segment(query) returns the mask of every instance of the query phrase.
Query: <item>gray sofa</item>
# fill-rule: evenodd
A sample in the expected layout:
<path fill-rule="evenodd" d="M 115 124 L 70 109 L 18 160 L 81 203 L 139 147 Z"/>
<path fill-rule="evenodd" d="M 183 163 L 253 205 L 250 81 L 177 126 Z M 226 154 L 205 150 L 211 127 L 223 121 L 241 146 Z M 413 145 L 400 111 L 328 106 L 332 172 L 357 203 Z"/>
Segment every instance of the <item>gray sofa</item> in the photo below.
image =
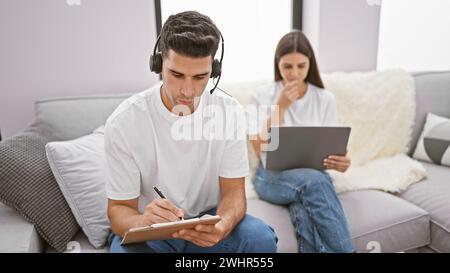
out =
<path fill-rule="evenodd" d="M 353 240 L 358 252 L 450 252 L 450 168 L 423 162 L 428 174 L 425 183 L 416 183 L 398 196 L 375 190 L 348 192 L 339 195 L 349 222 Z M 50 140 L 68 140 L 87 134 L 103 123 L 116 106 L 129 95 L 108 96 L 64 98 L 43 100 L 36 103 L 36 121 L 33 127 L 38 128 Z M 416 85 L 417 108 L 410 153 L 414 150 L 416 142 L 423 127 L 426 113 L 430 112 L 450 118 L 450 72 L 423 72 L 414 74 Z M 33 224 L 26 221 L 16 212 L 0 203 L 0 252 L 56 252 L 52 248 L 47 246 L 39 236 Z M 275 205 L 256 199 L 248 199 L 248 213 L 261 218 L 274 228 L 279 238 L 279 252 L 296 252 L 298 247 L 288 211 L 285 207 Z M 107 252 L 109 248 L 94 249 L 81 231 L 73 238 L 75 251 L 88 252 Z M 62 118 L 63 122 L 57 120 Z"/>

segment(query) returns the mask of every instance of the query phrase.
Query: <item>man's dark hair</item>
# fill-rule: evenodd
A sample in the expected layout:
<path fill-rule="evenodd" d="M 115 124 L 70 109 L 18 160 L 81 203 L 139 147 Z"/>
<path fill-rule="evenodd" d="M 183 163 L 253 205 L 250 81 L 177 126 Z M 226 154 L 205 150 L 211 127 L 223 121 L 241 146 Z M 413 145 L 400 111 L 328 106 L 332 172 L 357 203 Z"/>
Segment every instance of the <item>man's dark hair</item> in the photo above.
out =
<path fill-rule="evenodd" d="M 172 15 L 171 15 L 164 24 L 161 31 L 161 38 L 159 48 L 165 58 L 166 57 L 170 48 L 177 53 L 183 55 L 196 58 L 210 56 L 214 57 L 218 49 L 218 45 L 220 40 L 220 32 L 216 26 L 210 18 L 196 11 L 187 11 Z"/>

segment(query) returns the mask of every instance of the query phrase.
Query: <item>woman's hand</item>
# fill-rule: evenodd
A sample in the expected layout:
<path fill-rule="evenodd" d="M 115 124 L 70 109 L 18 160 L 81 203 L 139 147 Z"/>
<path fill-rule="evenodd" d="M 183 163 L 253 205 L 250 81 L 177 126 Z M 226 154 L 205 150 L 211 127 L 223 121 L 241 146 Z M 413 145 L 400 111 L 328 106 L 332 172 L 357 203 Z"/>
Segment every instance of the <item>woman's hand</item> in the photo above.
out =
<path fill-rule="evenodd" d="M 333 169 L 342 173 L 346 171 L 350 167 L 351 163 L 351 161 L 349 157 L 347 152 L 345 156 L 330 155 L 328 158 L 324 159 L 324 166 L 328 169 Z"/>
<path fill-rule="evenodd" d="M 280 108 L 280 110 L 285 110 L 289 108 L 299 97 L 300 96 L 299 87 L 299 82 L 297 81 L 293 81 L 288 83 L 287 83 L 282 90 L 277 103 Z"/>

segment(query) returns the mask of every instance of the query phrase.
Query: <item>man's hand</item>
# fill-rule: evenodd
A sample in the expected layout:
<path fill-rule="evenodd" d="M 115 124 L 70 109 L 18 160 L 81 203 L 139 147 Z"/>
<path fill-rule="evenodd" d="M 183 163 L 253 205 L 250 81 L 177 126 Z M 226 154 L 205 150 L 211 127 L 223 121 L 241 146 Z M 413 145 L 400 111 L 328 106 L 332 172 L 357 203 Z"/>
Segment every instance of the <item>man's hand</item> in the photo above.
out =
<path fill-rule="evenodd" d="M 146 206 L 144 212 L 142 216 L 144 220 L 144 226 L 153 224 L 157 223 L 177 221 L 180 220 L 180 217 L 184 217 L 184 214 L 182 210 L 174 205 L 174 204 L 167 199 L 154 199 L 151 203 Z"/>
<path fill-rule="evenodd" d="M 191 242 L 201 247 L 211 247 L 215 245 L 221 241 L 232 231 L 233 227 L 226 219 L 223 219 L 214 225 L 199 225 L 195 226 L 195 229 L 183 229 L 173 234 L 173 237 L 183 239 Z"/>
<path fill-rule="evenodd" d="M 349 157 L 347 152 L 345 156 L 330 155 L 328 158 L 324 159 L 324 166 L 328 169 L 333 169 L 342 173 L 346 171 L 350 167 L 351 163 L 351 161 Z"/>
<path fill-rule="evenodd" d="M 246 205 L 244 177 L 234 178 L 229 178 L 219 177 L 220 190 L 221 194 L 221 200 L 217 210 L 217 215 L 221 215 L 221 220 L 214 225 L 198 225 L 193 229 L 185 229 L 181 230 L 171 235 L 175 238 L 183 239 L 191 242 L 201 247 L 212 247 L 224 239 L 230 234 L 245 215 Z"/>

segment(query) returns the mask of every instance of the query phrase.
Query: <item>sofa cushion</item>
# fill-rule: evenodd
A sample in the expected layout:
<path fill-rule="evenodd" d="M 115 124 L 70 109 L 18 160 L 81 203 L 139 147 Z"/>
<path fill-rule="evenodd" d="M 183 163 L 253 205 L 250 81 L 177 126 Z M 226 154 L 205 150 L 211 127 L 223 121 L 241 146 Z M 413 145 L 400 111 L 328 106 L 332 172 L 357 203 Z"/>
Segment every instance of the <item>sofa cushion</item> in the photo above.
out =
<path fill-rule="evenodd" d="M 427 246 L 426 246 L 406 251 L 404 252 L 409 253 L 435 253 L 437 252 Z"/>
<path fill-rule="evenodd" d="M 45 248 L 46 245 L 39 235 L 35 227 L 32 223 L 28 222 L 17 212 L 1 203 L 0 204 L 0 253 L 35 253 L 42 252 Z"/>
<path fill-rule="evenodd" d="M 33 126 L 39 128 L 39 131 L 50 141 L 58 141 L 74 139 L 90 133 L 98 127 L 104 124 L 109 116 L 122 101 L 132 94 L 123 94 L 121 95 L 82 96 L 76 97 L 69 97 L 40 100 L 35 103 L 35 112 L 36 120 Z"/>
<path fill-rule="evenodd" d="M 351 234 L 355 248 L 359 252 L 370 252 L 379 250 L 382 252 L 397 252 L 404 251 L 427 245 L 430 243 L 429 217 L 427 212 L 393 195 L 379 191 L 371 190 L 345 192 L 338 196 L 342 204 L 350 227 Z M 278 237 L 278 252 L 297 252 L 297 241 L 294 230 L 287 207 L 271 204 L 259 199 L 248 200 L 248 207 L 247 212 L 263 220 L 268 224 L 273 227 Z"/>
<path fill-rule="evenodd" d="M 423 246 L 428 245 L 430 241 L 429 216 L 427 212 L 420 208 L 393 195 L 384 192 L 372 190 L 365 190 L 363 191 L 347 192 L 339 195 L 342 204 L 349 223 L 350 228 L 354 244 L 358 252 L 372 252 L 378 250 L 382 252 L 399 252 Z"/>
<path fill-rule="evenodd" d="M 68 253 L 109 253 L 109 248 L 107 244 L 103 247 L 99 248 L 95 248 L 89 241 L 86 235 L 81 231 L 75 235 L 75 237 L 68 244 L 68 245 L 67 249 L 63 252 Z M 53 248 L 51 246 L 47 246 L 45 250 L 46 253 L 57 253 L 57 251 Z"/>
<path fill-rule="evenodd" d="M 437 115 L 450 118 L 450 108 L 448 103 L 450 100 L 450 71 L 446 71 L 444 72 L 422 72 L 413 74 L 415 80 L 416 100 L 416 112 L 414 125 L 412 129 L 412 136 L 410 144 L 409 155 L 412 155 L 424 126 L 426 116 L 429 111 Z"/>
<path fill-rule="evenodd" d="M 438 252 L 450 252 L 450 167 L 435 165 L 435 164 L 423 162 L 428 174 L 428 178 L 424 182 L 413 185 L 400 195 L 402 198 L 420 207 L 429 212 L 431 219 L 431 243 L 429 247 Z"/>
<path fill-rule="evenodd" d="M 259 218 L 269 225 L 274 229 L 276 234 L 278 238 L 278 244 L 277 242 L 278 250 L 276 251 L 283 253 L 295 253 L 298 251 L 297 245 L 297 241 L 295 233 L 287 207 L 272 204 L 268 202 L 258 199 L 252 199 L 247 201 L 247 213 L 251 215 Z"/>
<path fill-rule="evenodd" d="M 59 251 L 63 251 L 66 247 L 67 242 L 74 236 L 79 229 L 78 225 L 58 186 L 47 161 L 45 150 L 46 139 L 41 136 L 34 133 L 24 133 L 0 142 L 0 201 L 17 211 L 28 221 L 35 224 L 36 229 L 41 236 L 51 245 Z"/>

